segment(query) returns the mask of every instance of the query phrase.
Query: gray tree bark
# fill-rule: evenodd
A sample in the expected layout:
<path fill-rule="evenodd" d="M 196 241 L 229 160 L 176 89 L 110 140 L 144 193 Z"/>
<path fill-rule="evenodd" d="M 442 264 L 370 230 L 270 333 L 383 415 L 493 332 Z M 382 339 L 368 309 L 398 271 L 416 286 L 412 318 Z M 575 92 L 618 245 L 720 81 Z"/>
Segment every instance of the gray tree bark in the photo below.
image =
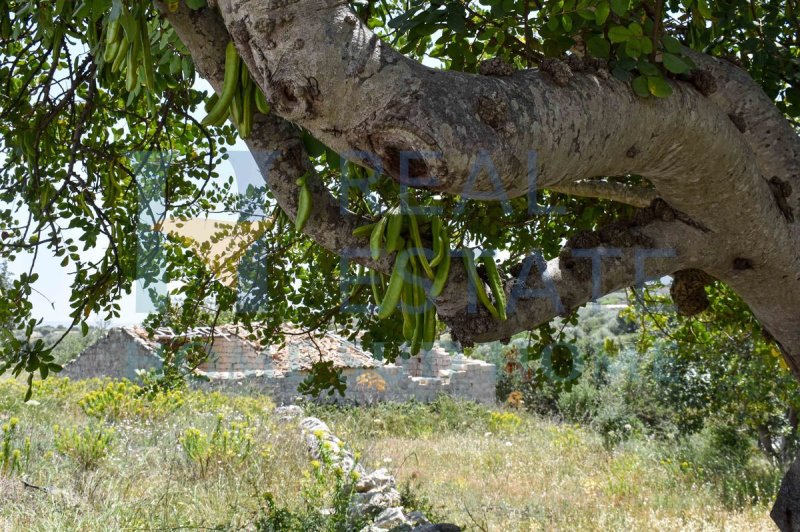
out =
<path fill-rule="evenodd" d="M 315 210 L 304 231 L 321 245 L 334 251 L 363 248 L 367 243 L 352 236 L 353 228 L 368 222 L 351 213 L 341 213 L 339 203 L 315 177 L 292 123 L 301 125 L 340 153 L 376 153 L 384 172 L 395 180 L 409 178 L 412 186 L 481 199 L 501 199 L 497 185 L 484 173 L 468 181 L 479 155 L 488 155 L 495 166 L 506 198 L 527 194 L 532 183 L 527 166 L 534 151 L 537 186 L 585 196 L 607 198 L 645 207 L 634 221 L 617 224 L 569 243 L 559 257 L 545 263 L 533 257 L 511 270 L 528 274 L 506 282 L 506 294 L 515 306 L 507 321 L 499 324 L 484 311 L 470 311 L 465 271 L 455 263 L 446 290 L 436 301 L 437 313 L 463 343 L 504 339 L 561 315 L 603 294 L 640 282 L 643 271 L 650 277 L 688 271 L 702 272 L 728 284 L 746 301 L 758 319 L 780 345 L 789 367 L 800 379 L 800 226 L 796 213 L 800 203 L 800 137 L 745 71 L 729 63 L 693 52 L 705 81 L 702 92 L 689 82 L 672 82 L 674 94 L 666 99 L 640 99 L 626 84 L 593 71 L 575 72 L 565 87 L 555 83 L 547 73 L 526 70 L 503 78 L 433 70 L 397 53 L 363 25 L 344 2 L 331 0 L 221 0 L 201 11 L 164 12 L 190 51 L 201 74 L 219 91 L 222 83 L 225 44 L 232 39 L 258 85 L 273 105 L 274 115 L 257 117 L 249 144 L 277 201 L 291 217 L 297 210 L 296 178 L 310 172 Z M 772 517 L 784 531 L 798 529 L 800 478 L 796 463 L 786 478 Z M 628 190 L 592 182 L 595 177 L 642 174 L 654 189 Z M 579 247 L 620 250 L 600 260 L 602 276 L 592 275 L 592 258 L 574 253 Z M 439 154 L 410 163 L 410 176 L 402 176 L 402 154 L 406 152 Z M 391 256 L 377 261 L 361 259 L 368 266 L 389 273 Z M 687 284 L 688 304 L 702 281 Z M 655 250 L 673 250 L 672 255 L 643 258 Z M 277 150 L 274 160 L 263 154 Z M 375 163 L 353 156 L 361 164 Z"/>

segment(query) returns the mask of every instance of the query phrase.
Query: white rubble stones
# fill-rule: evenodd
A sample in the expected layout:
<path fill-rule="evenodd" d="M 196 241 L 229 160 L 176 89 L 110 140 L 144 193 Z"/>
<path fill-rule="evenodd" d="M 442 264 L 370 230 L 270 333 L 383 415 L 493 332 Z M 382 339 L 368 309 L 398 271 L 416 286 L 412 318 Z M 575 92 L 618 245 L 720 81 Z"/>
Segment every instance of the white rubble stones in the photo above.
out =
<path fill-rule="evenodd" d="M 355 486 L 355 491 L 358 493 L 363 493 L 386 486 L 395 487 L 395 478 L 389 474 L 388 470 L 384 468 L 380 468 L 367 475 L 360 477 Z"/>
<path fill-rule="evenodd" d="M 385 485 L 363 493 L 357 493 L 353 499 L 353 506 L 351 510 L 354 514 L 363 516 L 374 517 L 386 509 L 400 505 L 401 499 L 400 493 L 393 486 Z"/>
<path fill-rule="evenodd" d="M 354 455 L 347 449 L 342 441 L 332 433 L 326 423 L 317 418 L 308 417 L 301 420 L 299 425 L 309 453 L 313 459 L 319 460 L 324 452 L 334 465 L 339 467 L 347 473 L 354 471 L 359 475 L 353 487 L 354 493 L 349 511 L 352 516 L 370 519 L 373 523 L 363 528 L 361 532 L 389 532 L 412 531 L 417 527 L 430 524 L 429 520 L 419 511 L 407 513 L 401 505 L 401 495 L 396 488 L 396 481 L 386 468 L 381 468 L 367 474 L 363 466 L 355 462 Z M 287 409 L 282 409 L 280 413 L 286 416 Z"/>
<path fill-rule="evenodd" d="M 392 529 L 408 523 L 407 518 L 404 514 L 402 508 L 397 507 L 393 507 L 385 510 L 378 515 L 374 521 L 373 526 L 385 529 Z"/>
<path fill-rule="evenodd" d="M 302 407 L 295 405 L 289 405 L 276 408 L 274 413 L 280 422 L 287 422 L 292 421 L 303 416 L 304 415 L 304 411 Z"/>
<path fill-rule="evenodd" d="M 363 528 L 360 532 L 413 532 L 418 530 L 422 527 L 431 525 L 430 521 L 420 512 L 416 511 L 406 514 L 402 507 L 393 507 L 385 510 L 378 515 L 372 524 Z"/>
<path fill-rule="evenodd" d="M 334 465 L 339 467 L 347 474 L 354 470 L 360 477 L 366 473 L 362 465 L 357 464 L 354 456 L 350 451 L 346 449 L 342 441 L 330 431 L 329 427 L 322 421 L 317 418 L 307 417 L 300 422 L 300 426 L 309 454 L 316 460 L 320 460 L 322 456 L 323 448 L 331 460 Z"/>

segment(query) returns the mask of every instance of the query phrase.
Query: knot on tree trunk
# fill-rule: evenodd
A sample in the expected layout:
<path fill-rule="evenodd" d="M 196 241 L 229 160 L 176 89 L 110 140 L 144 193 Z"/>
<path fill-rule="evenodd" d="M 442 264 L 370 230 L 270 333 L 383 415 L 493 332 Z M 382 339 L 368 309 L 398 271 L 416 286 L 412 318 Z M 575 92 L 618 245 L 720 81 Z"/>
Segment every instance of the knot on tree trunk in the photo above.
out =
<path fill-rule="evenodd" d="M 793 223 L 795 219 L 793 210 L 789 204 L 788 199 L 792 193 L 792 186 L 786 181 L 782 180 L 776 176 L 775 176 L 770 179 L 769 184 L 771 190 L 776 200 L 777 205 L 788 222 Z"/>
<path fill-rule="evenodd" d="M 481 75 L 488 76 L 508 77 L 512 75 L 516 72 L 515 68 L 500 57 L 496 57 L 481 62 L 478 67 L 478 70 Z"/>
<path fill-rule="evenodd" d="M 699 314 L 707 309 L 710 305 L 705 289 L 705 287 L 713 282 L 713 278 L 701 270 L 692 269 L 679 271 L 673 274 L 673 282 L 670 290 L 670 294 L 675 305 L 678 313 L 685 316 L 693 316 Z"/>
<path fill-rule="evenodd" d="M 718 90 L 717 82 L 714 76 L 706 70 L 700 69 L 696 69 L 691 72 L 689 80 L 699 92 L 705 96 L 709 96 Z"/>
<path fill-rule="evenodd" d="M 540 71 L 548 73 L 556 84 L 560 86 L 566 86 L 573 77 L 574 75 L 572 68 L 566 62 L 556 59 L 545 58 L 540 61 L 539 66 Z"/>

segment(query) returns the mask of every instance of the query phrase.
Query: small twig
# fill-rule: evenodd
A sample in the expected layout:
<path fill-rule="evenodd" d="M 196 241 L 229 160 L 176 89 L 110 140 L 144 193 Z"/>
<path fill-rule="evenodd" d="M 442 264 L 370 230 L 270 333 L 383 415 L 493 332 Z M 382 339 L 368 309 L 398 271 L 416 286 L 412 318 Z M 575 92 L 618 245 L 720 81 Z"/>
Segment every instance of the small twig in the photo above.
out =
<path fill-rule="evenodd" d="M 23 479 L 22 484 L 27 488 L 43 491 L 45 492 L 49 492 L 49 488 L 45 487 L 38 486 L 28 482 L 27 481 Z"/>

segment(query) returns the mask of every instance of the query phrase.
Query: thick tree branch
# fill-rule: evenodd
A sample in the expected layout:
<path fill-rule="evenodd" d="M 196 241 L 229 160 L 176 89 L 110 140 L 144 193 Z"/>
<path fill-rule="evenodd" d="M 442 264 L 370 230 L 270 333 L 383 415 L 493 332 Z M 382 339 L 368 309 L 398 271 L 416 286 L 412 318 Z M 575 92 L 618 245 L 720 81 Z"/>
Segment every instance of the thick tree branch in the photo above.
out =
<path fill-rule="evenodd" d="M 787 203 L 795 212 L 800 210 L 800 137 L 795 129 L 753 79 L 742 69 L 729 61 L 718 59 L 686 49 L 685 51 L 705 74 L 713 80 L 708 91 L 708 98 L 721 109 L 741 132 L 743 137 L 752 150 L 762 174 L 767 179 L 777 178 L 789 184 L 791 189 L 787 195 Z M 800 225 L 796 225 L 795 231 L 800 231 Z M 800 212 L 796 216 L 800 222 Z"/>
<path fill-rule="evenodd" d="M 654 200 L 658 198 L 657 190 L 640 186 L 630 186 L 625 184 L 595 180 L 586 180 L 573 183 L 562 183 L 549 187 L 552 191 L 565 194 L 593 198 L 606 199 L 642 208 L 650 206 Z"/>
<path fill-rule="evenodd" d="M 558 257 L 546 262 L 534 254 L 508 271 L 511 276 L 505 283 L 506 298 L 509 302 L 508 321 L 498 322 L 481 307 L 469 304 L 469 287 L 463 275 L 452 278 L 442 297 L 446 302 L 437 301 L 437 309 L 441 317 L 451 326 L 454 335 L 464 344 L 506 339 L 521 331 L 529 330 L 558 316 L 562 316 L 579 307 L 608 293 L 682 270 L 696 268 L 703 259 L 691 250 L 714 246 L 713 236 L 674 218 L 663 216 L 667 221 L 659 218 L 660 210 L 652 207 L 642 211 L 635 221 L 617 223 L 595 232 L 580 234 L 569 243 Z M 464 314 L 463 309 L 471 307 L 471 311 Z"/>
<path fill-rule="evenodd" d="M 534 184 L 528 166 L 535 166 L 539 187 L 604 176 L 634 173 L 647 177 L 667 200 L 691 216 L 707 214 L 707 207 L 694 205 L 695 191 L 679 193 L 702 181 L 704 191 L 722 197 L 736 196 L 743 202 L 754 196 L 769 195 L 747 145 L 732 122 L 689 84 L 674 84 L 675 94 L 667 99 L 643 99 L 636 96 L 627 84 L 615 79 L 604 80 L 590 73 L 576 73 L 568 87 L 558 87 L 547 74 L 529 70 L 504 78 L 434 70 L 406 58 L 381 41 L 341 2 L 308 0 L 274 3 L 221 0 L 219 4 L 225 23 L 252 72 L 281 115 L 305 127 L 340 153 L 365 150 L 379 156 L 385 171 L 394 178 L 428 188 L 483 199 L 523 195 Z M 403 161 L 405 153 L 433 154 L 420 161 Z M 738 190 L 729 186 L 733 175 L 747 185 Z"/>
<path fill-rule="evenodd" d="M 789 216 L 774 190 L 782 185 L 769 183 L 746 137 L 725 112 L 688 83 L 673 82 L 674 95 L 666 99 L 642 99 L 634 95 L 627 83 L 577 72 L 566 87 L 558 87 L 545 73 L 526 71 L 502 78 L 433 70 L 398 54 L 365 27 L 344 3 L 331 0 L 294 0 L 275 2 L 220 0 L 219 5 L 225 24 L 246 63 L 280 115 L 302 125 L 339 152 L 362 150 L 377 154 L 389 175 L 414 185 L 486 200 L 523 194 L 534 184 L 530 177 L 536 175 L 540 187 L 603 176 L 637 173 L 649 179 L 663 199 L 696 226 L 715 235 L 717 254 L 700 248 L 684 249 L 693 258 L 699 258 L 698 267 L 733 285 L 789 353 L 800 361 L 800 317 L 793 307 L 800 298 L 800 245 Z M 758 282 L 782 277 L 786 280 L 780 289 L 767 289 Z M 753 271 L 743 272 L 736 269 L 742 257 L 753 264 Z M 403 160 L 408 152 L 430 154 L 423 160 Z"/>

